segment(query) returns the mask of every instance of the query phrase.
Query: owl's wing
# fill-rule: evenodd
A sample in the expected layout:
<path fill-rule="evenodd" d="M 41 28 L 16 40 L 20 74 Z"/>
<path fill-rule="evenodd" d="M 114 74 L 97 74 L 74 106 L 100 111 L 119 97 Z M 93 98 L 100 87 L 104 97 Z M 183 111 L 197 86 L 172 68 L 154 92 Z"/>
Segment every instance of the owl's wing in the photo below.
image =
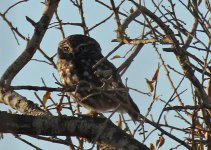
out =
<path fill-rule="evenodd" d="M 128 90 L 122 82 L 121 77 L 117 72 L 117 69 L 112 63 L 105 59 L 102 63 L 97 66 L 95 71 L 99 71 L 95 74 L 99 76 L 104 84 L 105 88 L 111 89 L 112 92 L 106 92 L 105 95 L 106 95 L 119 103 L 124 111 L 126 111 L 133 119 L 137 118 L 139 113 L 140 113 L 139 109 L 132 99 L 128 92 Z M 113 92 L 112 90 L 113 88 Z"/>

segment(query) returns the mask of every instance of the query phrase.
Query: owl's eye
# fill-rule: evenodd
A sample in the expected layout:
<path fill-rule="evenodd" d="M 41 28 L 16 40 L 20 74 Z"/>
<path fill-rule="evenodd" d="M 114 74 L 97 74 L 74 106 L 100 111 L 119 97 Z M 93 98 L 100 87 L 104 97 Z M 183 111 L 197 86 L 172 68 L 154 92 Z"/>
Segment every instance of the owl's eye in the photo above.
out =
<path fill-rule="evenodd" d="M 69 49 L 69 47 L 64 47 L 62 48 L 65 53 L 68 53 Z"/>

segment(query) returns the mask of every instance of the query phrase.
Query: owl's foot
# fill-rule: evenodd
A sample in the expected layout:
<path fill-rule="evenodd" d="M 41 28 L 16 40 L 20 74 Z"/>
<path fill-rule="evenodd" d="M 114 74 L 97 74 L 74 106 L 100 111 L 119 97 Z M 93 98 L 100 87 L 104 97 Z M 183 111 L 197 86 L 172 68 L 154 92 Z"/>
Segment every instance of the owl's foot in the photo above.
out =
<path fill-rule="evenodd" d="M 85 116 L 90 117 L 98 117 L 105 118 L 102 114 L 95 111 L 88 111 L 87 113 L 83 114 L 78 114 L 78 116 L 84 116 L 87 117 Z"/>
<path fill-rule="evenodd" d="M 98 115 L 98 113 L 94 111 L 88 111 L 87 113 L 83 114 L 78 114 L 78 116 L 82 116 L 93 117 L 97 117 Z"/>
<path fill-rule="evenodd" d="M 89 111 L 84 115 L 88 116 L 97 117 L 98 115 L 99 114 L 95 111 L 89 110 L 91 111 Z"/>

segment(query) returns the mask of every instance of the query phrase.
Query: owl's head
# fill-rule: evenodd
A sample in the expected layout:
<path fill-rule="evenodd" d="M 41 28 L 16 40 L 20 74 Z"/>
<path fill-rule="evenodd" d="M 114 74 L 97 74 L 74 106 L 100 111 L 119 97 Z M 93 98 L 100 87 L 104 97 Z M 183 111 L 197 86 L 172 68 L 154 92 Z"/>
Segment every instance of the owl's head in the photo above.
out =
<path fill-rule="evenodd" d="M 90 37 L 84 35 L 76 34 L 77 35 L 73 35 L 69 36 L 61 41 L 58 46 L 58 57 L 61 59 L 83 59 L 87 57 L 90 58 L 95 58 L 99 55 L 101 55 L 101 50 L 100 46 L 96 40 Z"/>

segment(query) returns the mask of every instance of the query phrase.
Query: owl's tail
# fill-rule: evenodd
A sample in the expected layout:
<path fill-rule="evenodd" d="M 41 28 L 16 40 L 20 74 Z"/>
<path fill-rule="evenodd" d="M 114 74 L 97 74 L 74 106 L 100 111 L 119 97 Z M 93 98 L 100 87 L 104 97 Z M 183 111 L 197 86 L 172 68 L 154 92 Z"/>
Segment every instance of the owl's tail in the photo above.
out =
<path fill-rule="evenodd" d="M 128 110 L 127 112 L 134 122 L 137 121 L 141 120 L 140 119 L 140 113 L 134 110 Z"/>
<path fill-rule="evenodd" d="M 133 101 L 133 100 L 129 94 L 127 93 L 128 94 L 124 97 L 122 96 L 121 98 L 123 99 L 120 99 L 125 101 L 121 103 L 122 106 L 124 111 L 127 112 L 134 122 L 140 120 L 140 111 L 138 107 Z"/>
<path fill-rule="evenodd" d="M 129 94 L 130 103 L 131 107 L 128 107 L 127 112 L 129 115 L 133 120 L 133 121 L 137 121 L 140 120 L 140 111 L 137 105 L 135 104 Z"/>

